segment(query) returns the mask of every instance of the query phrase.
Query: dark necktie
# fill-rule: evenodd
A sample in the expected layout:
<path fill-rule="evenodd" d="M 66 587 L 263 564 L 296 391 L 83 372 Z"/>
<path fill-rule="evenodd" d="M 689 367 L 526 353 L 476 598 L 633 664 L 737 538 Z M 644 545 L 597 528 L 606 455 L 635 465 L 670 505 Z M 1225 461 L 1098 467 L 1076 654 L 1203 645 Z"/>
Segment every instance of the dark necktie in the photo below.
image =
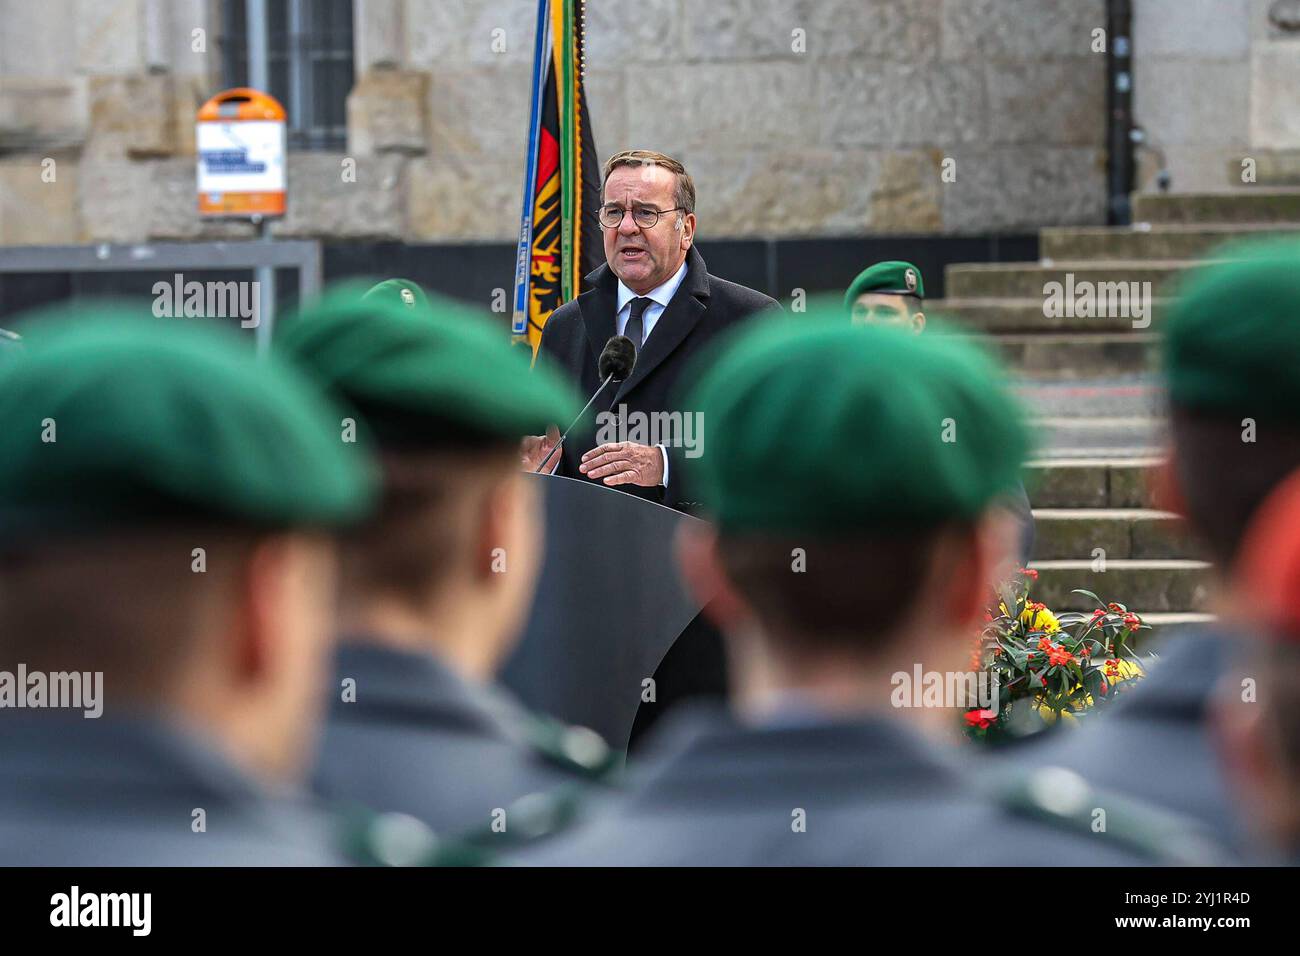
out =
<path fill-rule="evenodd" d="M 653 300 L 647 297 L 636 297 L 630 301 L 630 312 L 624 334 L 630 338 L 639 351 L 642 345 L 645 336 L 643 317 L 646 310 Z"/>

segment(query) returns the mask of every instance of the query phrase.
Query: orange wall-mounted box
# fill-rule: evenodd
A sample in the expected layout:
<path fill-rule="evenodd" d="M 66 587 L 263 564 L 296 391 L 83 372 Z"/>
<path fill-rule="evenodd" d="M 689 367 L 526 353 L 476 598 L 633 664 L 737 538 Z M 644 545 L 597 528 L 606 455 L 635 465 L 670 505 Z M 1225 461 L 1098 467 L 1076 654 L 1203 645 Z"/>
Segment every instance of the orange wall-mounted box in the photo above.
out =
<path fill-rule="evenodd" d="M 198 209 L 201 216 L 220 217 L 282 216 L 285 212 L 286 192 L 286 112 L 278 101 L 265 93 L 249 88 L 235 88 L 218 93 L 206 102 L 198 112 L 196 130 Z"/>

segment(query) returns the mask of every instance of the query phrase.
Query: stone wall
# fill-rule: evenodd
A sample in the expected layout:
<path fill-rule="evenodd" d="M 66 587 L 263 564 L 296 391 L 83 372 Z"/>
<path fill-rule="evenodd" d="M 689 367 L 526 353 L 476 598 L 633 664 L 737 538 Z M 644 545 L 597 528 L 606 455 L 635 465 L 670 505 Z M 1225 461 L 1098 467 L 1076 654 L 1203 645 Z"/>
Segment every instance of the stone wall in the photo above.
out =
<path fill-rule="evenodd" d="M 1134 116 L 1155 149 L 1140 157 L 1140 190 L 1155 190 L 1155 176 L 1163 161 L 1175 191 L 1219 191 L 1241 187 L 1242 159 L 1253 158 L 1259 182 L 1275 177 L 1289 169 L 1300 169 L 1300 105 L 1300 3 L 1295 0 L 1134 0 Z"/>
<path fill-rule="evenodd" d="M 1102 222 L 1104 215 L 1105 57 L 1090 50 L 1093 30 L 1104 25 L 1104 0 L 598 0 L 588 8 L 588 93 L 599 154 L 634 145 L 658 148 L 682 158 L 697 177 L 702 234 L 716 237 L 1025 231 L 1041 225 Z M 194 215 L 193 111 L 220 83 L 215 0 L 0 0 L 0 244 L 244 236 L 247 225 L 200 223 Z M 512 239 L 517 229 L 535 12 L 535 0 L 356 0 L 356 85 L 349 98 L 347 152 L 290 155 L 290 214 L 274 228 L 278 234 L 460 241 Z M 57 164 L 53 183 L 40 176 L 46 159 Z M 343 181 L 346 160 L 355 160 L 356 182 Z M 205 31 L 205 50 L 195 51 L 195 30 Z M 956 180 L 943 182 L 946 159 Z"/>

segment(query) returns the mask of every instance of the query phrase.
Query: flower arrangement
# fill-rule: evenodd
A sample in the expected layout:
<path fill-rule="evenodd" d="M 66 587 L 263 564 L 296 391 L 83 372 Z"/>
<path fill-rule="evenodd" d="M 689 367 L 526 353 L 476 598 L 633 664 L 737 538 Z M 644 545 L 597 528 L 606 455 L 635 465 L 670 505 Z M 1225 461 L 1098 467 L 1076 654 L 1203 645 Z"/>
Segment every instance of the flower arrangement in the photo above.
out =
<path fill-rule="evenodd" d="M 1098 604 L 1094 611 L 1055 614 L 1042 603 L 1030 600 L 1031 586 L 1038 576 L 1037 570 L 1020 568 L 1015 580 L 999 587 L 997 604 L 986 613 L 986 622 L 972 657 L 971 669 L 987 671 L 998 690 L 999 709 L 975 709 L 964 712 L 966 734 L 976 739 L 1028 735 L 1060 720 L 1073 721 L 1116 696 L 1119 688 L 1139 680 L 1144 672 L 1134 648 L 1140 631 L 1151 628 L 1122 604 L 1104 602 L 1091 591 L 1075 589 Z"/>

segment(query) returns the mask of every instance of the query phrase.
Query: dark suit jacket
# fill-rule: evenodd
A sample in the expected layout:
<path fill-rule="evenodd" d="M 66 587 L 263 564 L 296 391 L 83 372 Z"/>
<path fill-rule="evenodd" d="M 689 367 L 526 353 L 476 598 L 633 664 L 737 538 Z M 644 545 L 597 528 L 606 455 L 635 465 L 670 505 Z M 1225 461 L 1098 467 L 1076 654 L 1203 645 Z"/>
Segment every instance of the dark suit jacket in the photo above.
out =
<path fill-rule="evenodd" d="M 661 315 L 639 353 L 632 375 L 621 384 L 611 383 L 592 406 L 593 414 L 626 405 L 627 411 L 647 413 L 688 410 L 673 407 L 678 379 L 689 359 L 717 334 L 764 309 L 779 309 L 778 302 L 762 293 L 710 275 L 701 254 L 693 246 L 687 254 L 687 273 L 675 295 Z M 584 396 L 591 396 L 600 384 L 596 363 L 608 339 L 616 334 L 617 278 L 606 263 L 586 278 L 594 287 L 554 311 L 545 325 L 538 361 L 554 361 L 571 376 Z M 666 488 L 643 488 L 632 485 L 616 486 L 620 489 L 685 512 L 696 508 L 688 492 L 684 448 L 668 446 L 669 482 Z M 575 429 L 566 440 L 557 474 L 582 480 L 578 467 L 583 454 L 597 445 L 595 423 Z"/>

